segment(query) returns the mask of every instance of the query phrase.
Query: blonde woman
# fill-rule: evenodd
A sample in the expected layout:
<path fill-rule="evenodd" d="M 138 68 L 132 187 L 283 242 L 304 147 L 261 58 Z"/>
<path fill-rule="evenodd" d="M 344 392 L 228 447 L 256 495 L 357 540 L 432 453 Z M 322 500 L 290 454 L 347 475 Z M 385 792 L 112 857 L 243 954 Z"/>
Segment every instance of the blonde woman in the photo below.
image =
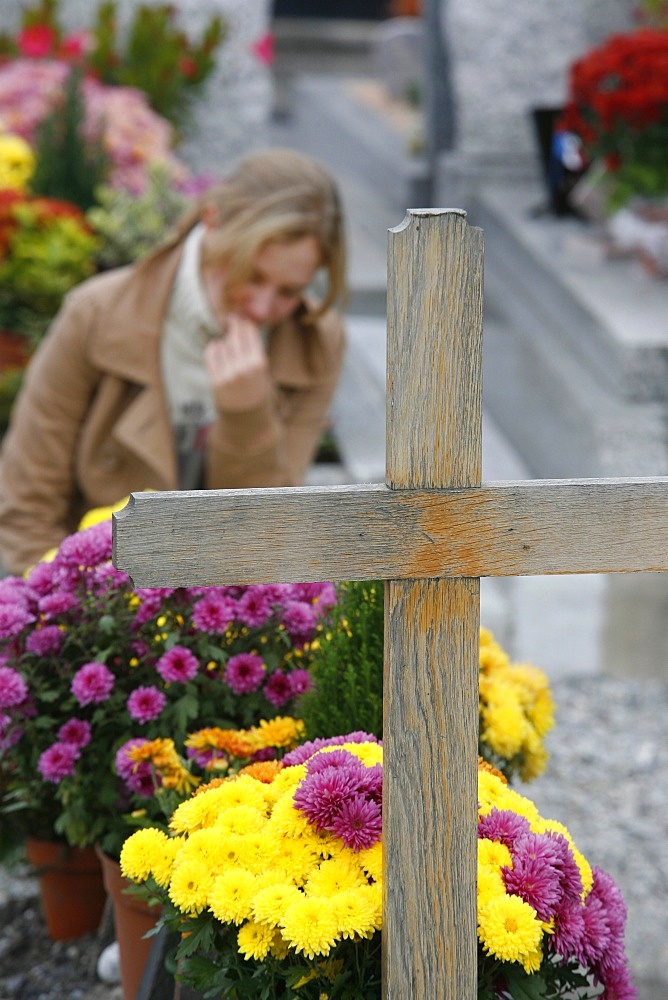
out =
<path fill-rule="evenodd" d="M 98 275 L 72 290 L 30 364 L 0 455 L 0 555 L 7 571 L 20 574 L 75 529 L 84 511 L 114 503 L 130 492 L 146 489 L 242 488 L 301 484 L 315 452 L 340 372 L 344 347 L 344 327 L 333 307 L 345 294 L 345 250 L 339 198 L 334 180 L 319 163 L 291 150 L 272 149 L 243 158 L 218 188 L 210 190 L 165 245 L 135 265 Z M 317 273 L 324 272 L 326 288 L 319 302 L 308 292 Z"/>

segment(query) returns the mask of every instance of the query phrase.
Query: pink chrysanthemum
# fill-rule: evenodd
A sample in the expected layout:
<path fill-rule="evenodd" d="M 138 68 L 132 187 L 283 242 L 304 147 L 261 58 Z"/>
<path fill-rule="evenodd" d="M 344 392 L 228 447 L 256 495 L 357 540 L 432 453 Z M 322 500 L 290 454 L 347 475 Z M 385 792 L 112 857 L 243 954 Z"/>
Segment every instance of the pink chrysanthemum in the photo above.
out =
<path fill-rule="evenodd" d="M 548 921 L 554 914 L 562 898 L 561 875 L 561 861 L 558 850 L 549 838 L 529 833 L 518 839 L 511 848 L 512 860 L 512 867 L 503 867 L 502 872 L 504 883 L 508 892 L 519 897 L 533 907 L 541 920 Z"/>
<path fill-rule="evenodd" d="M 286 754 L 283 759 L 284 767 L 304 763 L 320 750 L 325 747 L 340 746 L 345 743 L 358 743 L 371 742 L 376 743 L 380 742 L 376 736 L 362 731 L 355 731 L 344 736 L 321 738 L 306 742 Z"/>
<path fill-rule="evenodd" d="M 79 599 L 73 594 L 66 592 L 54 592 L 56 593 L 47 594 L 39 599 L 38 606 L 45 619 L 49 619 L 66 613 L 79 607 L 80 603 Z"/>
<path fill-rule="evenodd" d="M 223 677 L 226 684 L 237 694 L 243 694 L 253 692 L 259 688 L 265 675 L 266 667 L 260 655 L 249 653 L 240 653 L 230 658 L 227 663 Z"/>
<path fill-rule="evenodd" d="M 154 770 L 149 761 L 143 761 L 137 762 L 130 759 L 127 752 L 134 747 L 144 745 L 147 741 L 141 738 L 133 738 L 125 743 L 117 752 L 115 760 L 116 770 L 131 792 L 145 798 L 152 797 L 161 782 L 161 778 Z"/>
<path fill-rule="evenodd" d="M 63 642 L 64 635 L 61 629 L 56 625 L 47 625 L 33 631 L 26 637 L 25 646 L 27 652 L 40 656 L 46 656 L 50 654 L 58 652 Z"/>
<path fill-rule="evenodd" d="M 80 754 L 79 748 L 69 743 L 57 742 L 42 753 L 38 762 L 38 769 L 45 781 L 57 784 L 65 778 L 74 774 L 76 763 Z"/>
<path fill-rule="evenodd" d="M 306 642 L 312 636 L 316 623 L 316 615 L 312 605 L 303 601 L 292 601 L 284 608 L 282 619 L 288 634 L 297 642 Z"/>
<path fill-rule="evenodd" d="M 519 837 L 529 832 L 530 826 L 527 819 L 510 810 L 500 810 L 495 807 L 486 815 L 479 818 L 478 827 L 478 837 L 499 842 L 510 848 Z"/>
<path fill-rule="evenodd" d="M 356 795 L 343 803 L 340 811 L 334 818 L 329 828 L 330 832 L 342 839 L 345 845 L 356 852 L 371 847 L 380 840 L 382 829 L 382 813 L 380 805 L 376 802 L 368 799 L 363 795 Z"/>
<path fill-rule="evenodd" d="M 293 696 L 289 675 L 279 670 L 273 672 L 268 679 L 264 687 L 264 695 L 271 704 L 278 708 L 286 704 Z"/>
<path fill-rule="evenodd" d="M 36 617 L 20 604 L 16 603 L 0 603 L 0 638 L 7 638 L 18 635 L 26 625 L 33 623 Z"/>
<path fill-rule="evenodd" d="M 292 671 L 288 676 L 289 684 L 291 693 L 291 697 L 297 697 L 309 691 L 313 686 L 313 679 L 310 673 L 304 669 L 300 668 Z"/>
<path fill-rule="evenodd" d="M 107 700 L 114 686 L 115 679 L 113 674 L 104 664 L 97 662 L 89 662 L 81 667 L 74 676 L 71 685 L 71 691 L 80 705 L 97 704 Z"/>
<path fill-rule="evenodd" d="M 128 698 L 127 707 L 131 718 L 143 724 L 156 718 L 161 714 L 167 702 L 166 695 L 153 686 L 140 686 L 132 692 Z"/>
<path fill-rule="evenodd" d="M 201 597 L 194 605 L 192 611 L 192 620 L 195 627 L 207 633 L 220 634 L 226 631 L 234 617 L 233 607 L 229 600 L 217 594 Z"/>
<path fill-rule="evenodd" d="M 262 626 L 272 616 L 272 595 L 267 588 L 256 586 L 250 586 L 240 598 L 237 603 L 237 616 L 242 623 L 251 628 Z"/>
<path fill-rule="evenodd" d="M 89 744 L 92 738 L 92 730 L 89 721 L 72 718 L 62 725 L 58 731 L 58 741 L 69 744 L 79 749 L 84 747 Z"/>
<path fill-rule="evenodd" d="M 156 665 L 156 670 L 166 682 L 185 682 L 193 679 L 197 674 L 199 665 L 197 659 L 192 652 L 185 647 L 177 645 L 161 656 Z"/>
<path fill-rule="evenodd" d="M 28 694 L 28 686 L 23 677 L 15 670 L 6 666 L 0 666 L 0 708 L 9 708 L 19 705 L 24 701 Z"/>
<path fill-rule="evenodd" d="M 548 939 L 548 946 L 550 950 L 568 960 L 576 956 L 580 950 L 584 927 L 583 909 L 581 902 L 567 899 L 562 901 L 555 915 L 554 933 Z"/>
<path fill-rule="evenodd" d="M 293 799 L 295 808 L 303 812 L 318 831 L 323 830 L 331 830 L 333 822 L 341 813 L 345 802 L 353 797 L 357 791 L 359 774 L 356 768 L 344 766 L 331 766 L 313 773 L 309 773 L 296 790 Z"/>

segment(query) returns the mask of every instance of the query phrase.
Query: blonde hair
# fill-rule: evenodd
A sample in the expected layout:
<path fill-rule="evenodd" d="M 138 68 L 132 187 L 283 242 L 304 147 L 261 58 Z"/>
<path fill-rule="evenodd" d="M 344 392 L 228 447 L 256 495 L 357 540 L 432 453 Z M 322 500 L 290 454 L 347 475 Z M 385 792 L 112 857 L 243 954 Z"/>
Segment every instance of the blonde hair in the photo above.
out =
<path fill-rule="evenodd" d="M 250 277 L 257 252 L 269 242 L 289 242 L 311 235 L 317 240 L 321 256 L 321 265 L 327 273 L 327 287 L 323 300 L 308 313 L 314 319 L 338 301 L 345 299 L 346 281 L 345 236 L 339 195 L 335 181 L 321 164 L 309 157 L 290 149 L 273 148 L 243 157 L 224 180 L 207 191 L 177 227 L 181 237 L 202 218 L 203 211 L 212 211 L 216 224 L 209 230 L 208 253 L 201 263 L 225 266 L 230 287 L 237 287 Z"/>

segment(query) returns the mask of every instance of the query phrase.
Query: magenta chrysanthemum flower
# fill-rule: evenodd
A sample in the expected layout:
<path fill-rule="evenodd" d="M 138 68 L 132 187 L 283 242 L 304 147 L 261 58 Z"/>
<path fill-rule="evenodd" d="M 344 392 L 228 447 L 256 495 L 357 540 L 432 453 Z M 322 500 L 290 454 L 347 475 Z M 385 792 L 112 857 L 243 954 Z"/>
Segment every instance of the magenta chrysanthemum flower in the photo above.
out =
<path fill-rule="evenodd" d="M 280 707 L 286 704 L 293 696 L 292 689 L 289 676 L 280 670 L 276 670 L 268 679 L 264 687 L 264 694 L 268 701 L 276 707 Z"/>
<path fill-rule="evenodd" d="M 5 666 L 0 666 L 0 708 L 9 708 L 19 705 L 24 701 L 28 694 L 28 685 L 22 676 L 15 669 Z"/>
<path fill-rule="evenodd" d="M 18 603 L 24 607 L 29 608 L 38 595 L 27 583 L 24 579 L 10 576 L 0 580 L 0 604 L 11 604 Z"/>
<path fill-rule="evenodd" d="M 500 810 L 495 807 L 486 815 L 479 818 L 478 825 L 478 837 L 499 842 L 510 848 L 519 837 L 529 832 L 530 826 L 527 819 L 509 810 Z"/>
<path fill-rule="evenodd" d="M 229 626 L 234 616 L 234 612 L 229 600 L 217 594 L 201 597 L 194 605 L 192 611 L 192 619 L 194 626 L 204 632 L 216 634 L 224 633 Z"/>
<path fill-rule="evenodd" d="M 21 675 L 10 667 L 0 666 L 0 708 L 12 708 L 16 705 L 20 705 L 28 696 L 28 686 Z"/>
<path fill-rule="evenodd" d="M 360 780 L 359 789 L 367 798 L 382 804 L 382 780 L 383 776 L 382 765 L 379 763 L 371 767 L 364 767 Z"/>
<path fill-rule="evenodd" d="M 508 892 L 518 896 L 533 907 L 541 920 L 548 921 L 554 914 L 562 898 L 561 869 L 559 853 L 549 839 L 529 832 L 518 839 L 511 848 L 512 866 L 502 868 L 503 881 Z"/>
<path fill-rule="evenodd" d="M 35 620 L 35 616 L 19 603 L 0 603 L 0 638 L 7 638 L 18 635 L 26 625 L 33 623 Z"/>
<path fill-rule="evenodd" d="M 293 797 L 294 806 L 304 813 L 317 830 L 331 830 L 333 821 L 341 812 L 344 803 L 357 792 L 359 776 L 355 768 L 330 766 L 313 773 L 309 773 L 296 790 Z"/>
<path fill-rule="evenodd" d="M 249 653 L 241 653 L 229 658 L 223 676 L 225 683 L 237 694 L 243 694 L 253 692 L 259 688 L 265 675 L 266 667 L 260 655 Z"/>
<path fill-rule="evenodd" d="M 140 686 L 132 692 L 128 698 L 127 707 L 131 718 L 143 724 L 158 717 L 167 703 L 166 695 L 153 686 Z"/>
<path fill-rule="evenodd" d="M 80 601 L 75 595 L 68 592 L 55 592 L 50 594 L 45 595 L 39 599 L 38 606 L 45 619 L 49 619 L 66 613 L 80 607 Z"/>
<path fill-rule="evenodd" d="M 115 760 L 115 767 L 118 774 L 125 782 L 131 774 L 136 766 L 136 762 L 131 760 L 128 756 L 128 750 L 140 746 L 146 745 L 149 741 L 145 738 L 141 737 L 137 737 L 129 740 L 120 747 L 116 753 Z"/>
<path fill-rule="evenodd" d="M 380 742 L 375 735 L 358 730 L 346 735 L 326 738 L 319 738 L 305 743 L 286 754 L 283 758 L 284 767 L 304 763 L 322 748 L 332 746 L 340 746 L 345 743 L 358 743 L 371 742 L 376 743 Z"/>
<path fill-rule="evenodd" d="M 65 778 L 74 774 L 76 763 L 80 754 L 79 748 L 70 743 L 57 742 L 42 753 L 38 762 L 38 769 L 45 781 L 57 784 Z"/>
<path fill-rule="evenodd" d="M 185 682 L 193 679 L 197 674 L 199 665 L 197 659 L 192 652 L 185 647 L 177 645 L 161 656 L 156 665 L 156 670 L 166 682 Z"/>
<path fill-rule="evenodd" d="M 608 951 L 611 943 L 611 929 L 607 920 L 605 908 L 601 900 L 590 893 L 585 902 L 583 910 L 583 932 L 580 950 L 578 957 L 581 963 L 585 966 L 592 965 L 600 961 Z"/>
<path fill-rule="evenodd" d="M 360 760 L 347 750 L 343 749 L 336 749 L 326 753 L 317 753 L 308 760 L 307 765 L 307 773 L 312 774 L 321 772 L 329 768 L 337 767 L 346 768 L 351 772 L 355 772 L 360 780 L 362 778 L 363 772 L 367 770 Z"/>
<path fill-rule="evenodd" d="M 292 697 L 297 697 L 309 691 L 313 686 L 313 679 L 310 673 L 306 669 L 299 668 L 292 671 L 288 676 L 289 684 Z"/>
<path fill-rule="evenodd" d="M 295 640 L 303 642 L 308 640 L 313 633 L 316 623 L 316 615 L 312 605 L 302 601 L 290 601 L 282 613 L 282 620 L 289 635 Z"/>
<path fill-rule="evenodd" d="M 112 551 L 112 523 L 109 519 L 77 532 L 65 538 L 61 543 L 54 563 L 80 567 L 86 567 L 91 568 L 111 559 Z"/>
<path fill-rule="evenodd" d="M 114 686 L 115 679 L 113 674 L 104 664 L 94 661 L 83 665 L 74 676 L 71 685 L 71 691 L 81 706 L 93 703 L 97 704 L 107 700 Z"/>
<path fill-rule="evenodd" d="M 620 889 L 610 874 L 594 865 L 592 869 L 593 881 L 590 895 L 601 900 L 604 906 L 608 923 L 615 938 L 621 939 L 624 934 L 627 916 L 627 908 Z"/>
<path fill-rule="evenodd" d="M 294 585 L 293 595 L 296 600 L 301 600 L 316 606 L 317 612 L 322 613 L 333 607 L 337 602 L 337 596 L 335 586 L 330 582 L 306 583 Z"/>
<path fill-rule="evenodd" d="M 26 651 L 39 656 L 46 656 L 50 654 L 58 652 L 62 644 L 64 637 L 63 631 L 56 625 L 47 625 L 31 632 L 26 638 L 25 645 Z"/>
<path fill-rule="evenodd" d="M 89 721 L 72 718 L 62 725 L 58 731 L 58 741 L 69 744 L 81 749 L 90 743 L 92 736 L 92 730 Z"/>
<path fill-rule="evenodd" d="M 238 600 L 236 614 L 242 623 L 251 628 L 262 626 L 272 616 L 272 594 L 265 588 L 258 586 L 250 586 Z"/>
<path fill-rule="evenodd" d="M 333 819 L 329 828 L 330 832 L 342 839 L 345 845 L 356 852 L 371 847 L 380 839 L 382 831 L 382 813 L 380 805 L 362 795 L 356 795 L 343 803 L 339 812 Z"/>
<path fill-rule="evenodd" d="M 541 836 L 541 847 L 545 850 L 545 840 L 549 841 L 550 845 L 555 851 L 551 863 L 560 870 L 560 881 L 564 897 L 580 902 L 583 888 L 580 871 L 566 839 L 562 834 L 551 831 Z"/>
<path fill-rule="evenodd" d="M 583 909 L 581 902 L 570 899 L 563 899 L 555 915 L 554 932 L 547 940 L 549 949 L 567 960 L 578 955 L 580 950 L 584 927 Z"/>

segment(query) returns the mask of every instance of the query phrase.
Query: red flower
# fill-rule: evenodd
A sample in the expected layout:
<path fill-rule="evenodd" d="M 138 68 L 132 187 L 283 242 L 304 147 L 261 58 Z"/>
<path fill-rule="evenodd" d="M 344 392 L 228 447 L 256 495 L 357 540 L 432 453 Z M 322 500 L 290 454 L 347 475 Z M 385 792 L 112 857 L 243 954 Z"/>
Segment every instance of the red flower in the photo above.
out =
<path fill-rule="evenodd" d="M 188 56 L 183 56 L 178 63 L 178 69 L 181 75 L 186 78 L 192 78 L 197 75 L 198 70 L 197 65 L 193 59 Z"/>
<path fill-rule="evenodd" d="M 20 54 L 29 58 L 43 58 L 52 54 L 56 40 L 56 35 L 53 29 L 47 25 L 38 24 L 23 28 L 18 38 L 18 46 Z"/>
<path fill-rule="evenodd" d="M 275 52 L 274 37 L 272 33 L 268 32 L 259 38 L 253 43 L 251 51 L 261 63 L 268 66 L 272 64 L 274 60 Z"/>

